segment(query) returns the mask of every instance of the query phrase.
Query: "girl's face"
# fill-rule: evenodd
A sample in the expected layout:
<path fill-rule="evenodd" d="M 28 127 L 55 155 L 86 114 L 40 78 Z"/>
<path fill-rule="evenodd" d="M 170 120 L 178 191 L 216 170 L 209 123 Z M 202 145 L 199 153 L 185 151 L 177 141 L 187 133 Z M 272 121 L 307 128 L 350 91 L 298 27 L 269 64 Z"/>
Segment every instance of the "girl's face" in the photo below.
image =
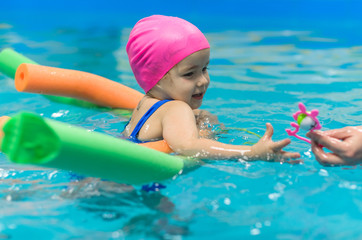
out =
<path fill-rule="evenodd" d="M 207 69 L 209 62 L 210 53 L 210 49 L 205 49 L 196 52 L 190 55 L 181 61 L 172 68 L 157 84 L 154 88 L 158 94 L 154 96 L 164 99 L 171 99 L 183 101 L 187 103 L 192 109 L 196 109 L 200 107 L 202 103 L 203 98 L 206 91 L 210 82 L 210 78 Z"/>

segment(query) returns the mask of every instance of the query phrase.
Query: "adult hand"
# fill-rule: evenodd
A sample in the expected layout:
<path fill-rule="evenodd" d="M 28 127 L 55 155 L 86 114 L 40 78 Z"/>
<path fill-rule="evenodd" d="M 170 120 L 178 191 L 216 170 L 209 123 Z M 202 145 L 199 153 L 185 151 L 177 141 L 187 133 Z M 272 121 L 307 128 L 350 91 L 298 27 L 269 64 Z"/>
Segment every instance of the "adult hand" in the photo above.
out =
<path fill-rule="evenodd" d="M 354 165 L 362 163 L 362 126 L 354 127 L 351 126 L 343 128 L 325 131 L 316 131 L 307 133 L 307 135 L 312 141 L 312 150 L 316 157 L 317 161 L 323 165 Z M 325 147 L 333 152 L 326 152 L 322 149 Z"/>

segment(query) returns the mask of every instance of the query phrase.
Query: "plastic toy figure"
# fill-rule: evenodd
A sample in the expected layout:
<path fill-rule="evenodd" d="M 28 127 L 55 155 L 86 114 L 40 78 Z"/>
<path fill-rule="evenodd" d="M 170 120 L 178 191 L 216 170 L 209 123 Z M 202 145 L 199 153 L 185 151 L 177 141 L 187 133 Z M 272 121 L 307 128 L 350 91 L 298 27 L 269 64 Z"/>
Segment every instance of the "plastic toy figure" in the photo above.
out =
<path fill-rule="evenodd" d="M 312 142 L 308 139 L 304 137 L 302 137 L 298 135 L 297 134 L 300 129 L 307 131 L 312 131 L 321 129 L 321 126 L 319 121 L 317 118 L 319 111 L 315 109 L 310 112 L 307 112 L 306 109 L 305 105 L 303 103 L 299 103 L 298 105 L 300 110 L 293 114 L 293 118 L 298 122 L 292 122 L 290 125 L 296 129 L 293 131 L 289 129 L 285 129 L 288 134 L 288 135 L 293 136 L 301 140 L 311 143 Z"/>

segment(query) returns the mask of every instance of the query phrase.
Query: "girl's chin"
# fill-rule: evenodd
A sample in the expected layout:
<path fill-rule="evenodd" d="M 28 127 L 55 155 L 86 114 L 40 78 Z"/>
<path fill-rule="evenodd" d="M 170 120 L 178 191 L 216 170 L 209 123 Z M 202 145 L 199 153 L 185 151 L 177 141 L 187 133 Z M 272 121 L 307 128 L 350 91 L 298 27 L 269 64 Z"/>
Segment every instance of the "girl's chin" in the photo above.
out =
<path fill-rule="evenodd" d="M 197 102 L 199 103 L 193 103 L 189 104 L 192 109 L 199 109 L 197 108 L 201 107 L 202 103 L 202 101 Z"/>

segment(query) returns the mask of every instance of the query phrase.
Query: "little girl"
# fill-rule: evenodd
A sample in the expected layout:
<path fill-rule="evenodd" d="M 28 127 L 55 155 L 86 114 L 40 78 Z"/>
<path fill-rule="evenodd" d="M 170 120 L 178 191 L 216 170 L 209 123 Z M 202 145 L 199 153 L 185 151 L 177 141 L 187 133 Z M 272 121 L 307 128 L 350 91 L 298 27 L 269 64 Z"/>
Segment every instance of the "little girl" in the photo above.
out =
<path fill-rule="evenodd" d="M 126 47 L 131 67 L 137 81 L 146 94 L 133 112 L 132 117 L 125 129 L 123 134 L 138 143 L 164 139 L 175 153 L 183 155 L 209 159 L 238 159 L 249 160 L 282 161 L 301 157 L 299 153 L 291 153 L 281 150 L 291 142 L 288 138 L 277 142 L 272 142 L 273 128 L 268 122 L 266 126 L 266 131 L 263 137 L 253 146 L 240 146 L 221 143 L 201 136 L 197 126 L 198 116 L 207 114 L 206 111 L 196 110 L 201 106 L 203 98 L 210 83 L 210 79 L 207 68 L 209 63 L 210 45 L 205 37 L 198 28 L 183 19 L 158 15 L 154 15 L 140 20 L 134 27 L 130 34 L 129 40 Z"/>

